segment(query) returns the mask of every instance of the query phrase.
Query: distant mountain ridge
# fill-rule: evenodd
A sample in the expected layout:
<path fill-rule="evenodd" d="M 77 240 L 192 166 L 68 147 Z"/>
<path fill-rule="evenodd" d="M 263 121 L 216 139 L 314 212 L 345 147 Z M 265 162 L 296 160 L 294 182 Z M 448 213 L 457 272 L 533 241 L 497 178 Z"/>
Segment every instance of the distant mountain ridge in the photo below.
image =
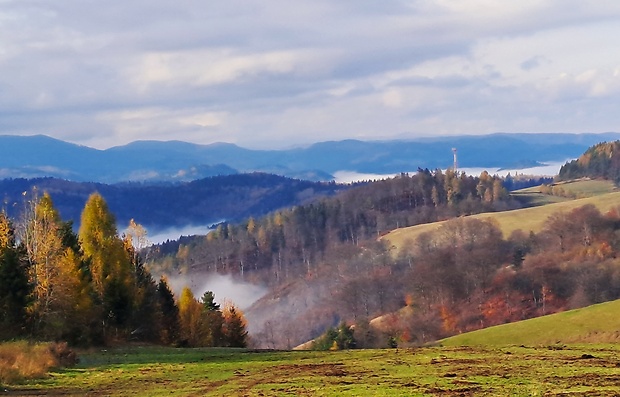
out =
<path fill-rule="evenodd" d="M 322 142 L 302 148 L 282 150 L 258 150 L 246 149 L 233 144 L 221 143 L 201 145 L 178 141 L 138 141 L 104 150 L 95 149 L 66 142 L 42 135 L 30 136 L 0 135 L 0 178 L 26 178 L 53 177 L 76 181 L 111 183 L 126 181 L 188 181 L 213 176 L 260 171 L 294 178 L 319 181 L 332 180 L 334 172 L 343 171 L 377 174 L 384 174 L 415 171 L 419 168 L 445 168 L 452 165 L 452 148 L 458 148 L 459 164 L 465 167 L 518 168 L 530 167 L 545 161 L 562 161 L 578 157 L 589 147 L 600 142 L 620 139 L 620 133 L 580 134 L 497 133 L 489 135 L 449 136 L 406 140 L 370 141 L 349 140 Z"/>

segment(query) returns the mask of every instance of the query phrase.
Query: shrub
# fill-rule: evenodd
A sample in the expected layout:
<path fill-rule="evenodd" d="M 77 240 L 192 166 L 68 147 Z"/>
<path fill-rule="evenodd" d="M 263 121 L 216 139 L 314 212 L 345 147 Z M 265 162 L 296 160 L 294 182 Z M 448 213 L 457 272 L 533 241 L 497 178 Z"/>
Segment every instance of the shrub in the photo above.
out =
<path fill-rule="evenodd" d="M 69 349 L 66 343 L 39 343 L 35 344 L 24 341 L 17 341 L 0 344 L 0 384 L 8 384 L 17 382 L 22 380 L 36 378 L 44 376 L 51 368 L 73 365 L 77 362 L 77 358 L 74 352 Z"/>

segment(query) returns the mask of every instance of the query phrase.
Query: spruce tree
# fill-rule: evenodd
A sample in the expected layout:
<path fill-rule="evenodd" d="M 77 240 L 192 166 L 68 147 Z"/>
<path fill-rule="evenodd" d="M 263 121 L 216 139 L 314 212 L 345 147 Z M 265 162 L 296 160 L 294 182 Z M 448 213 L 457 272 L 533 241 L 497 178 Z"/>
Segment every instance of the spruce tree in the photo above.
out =
<path fill-rule="evenodd" d="M 31 291 L 31 287 L 28 281 L 27 268 L 28 264 L 23 247 L 15 246 L 14 229 L 4 213 L 0 213 L 0 339 L 4 340 L 25 335 L 27 319 L 27 308 Z"/>
<path fill-rule="evenodd" d="M 174 298 L 174 295 L 168 285 L 166 278 L 162 276 L 157 286 L 157 290 L 158 302 L 161 314 L 160 341 L 165 344 L 175 344 L 179 342 L 180 334 L 179 310 Z"/>
<path fill-rule="evenodd" d="M 241 310 L 231 303 L 228 303 L 225 308 L 223 314 L 224 323 L 223 326 L 223 330 L 226 346 L 231 347 L 246 347 L 248 340 L 247 341 L 248 333 L 245 326 L 247 326 L 245 318 Z"/>

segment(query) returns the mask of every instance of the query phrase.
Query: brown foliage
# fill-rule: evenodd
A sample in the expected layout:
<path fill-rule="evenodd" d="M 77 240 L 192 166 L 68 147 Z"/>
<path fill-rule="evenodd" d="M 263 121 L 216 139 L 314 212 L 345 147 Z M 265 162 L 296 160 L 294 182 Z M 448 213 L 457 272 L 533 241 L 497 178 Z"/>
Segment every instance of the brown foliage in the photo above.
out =
<path fill-rule="evenodd" d="M 42 377 L 52 368 L 74 365 L 78 361 L 75 353 L 68 348 L 66 343 L 54 343 L 32 344 L 24 341 L 0 344 L 0 384 L 11 384 L 22 380 Z"/>

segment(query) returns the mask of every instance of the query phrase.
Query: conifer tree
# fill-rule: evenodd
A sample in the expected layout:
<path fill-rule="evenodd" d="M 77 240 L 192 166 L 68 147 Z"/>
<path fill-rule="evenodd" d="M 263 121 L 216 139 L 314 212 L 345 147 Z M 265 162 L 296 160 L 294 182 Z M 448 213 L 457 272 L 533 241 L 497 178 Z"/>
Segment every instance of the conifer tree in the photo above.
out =
<path fill-rule="evenodd" d="M 174 344 L 179 341 L 180 331 L 179 310 L 174 298 L 174 295 L 168 285 L 166 278 L 162 276 L 159 281 L 157 288 L 158 303 L 161 313 L 160 341 L 165 344 Z"/>
<path fill-rule="evenodd" d="M 27 268 L 28 264 L 25 252 L 21 247 L 15 245 L 14 233 L 14 229 L 4 213 L 0 213 L 0 339 L 9 339 L 23 334 L 26 328 L 27 316 L 27 307 L 31 290 L 27 274 L 28 270 Z"/>
<path fill-rule="evenodd" d="M 247 347 L 247 342 L 248 333 L 246 329 L 247 323 L 242 311 L 230 302 L 226 303 L 223 313 L 223 332 L 226 346 L 231 347 Z"/>
<path fill-rule="evenodd" d="M 203 329 L 203 341 L 206 346 L 221 346 L 223 343 L 223 336 L 222 332 L 223 322 L 223 316 L 220 309 L 220 305 L 215 302 L 215 294 L 211 291 L 206 291 L 201 299 L 202 307 Z"/>

